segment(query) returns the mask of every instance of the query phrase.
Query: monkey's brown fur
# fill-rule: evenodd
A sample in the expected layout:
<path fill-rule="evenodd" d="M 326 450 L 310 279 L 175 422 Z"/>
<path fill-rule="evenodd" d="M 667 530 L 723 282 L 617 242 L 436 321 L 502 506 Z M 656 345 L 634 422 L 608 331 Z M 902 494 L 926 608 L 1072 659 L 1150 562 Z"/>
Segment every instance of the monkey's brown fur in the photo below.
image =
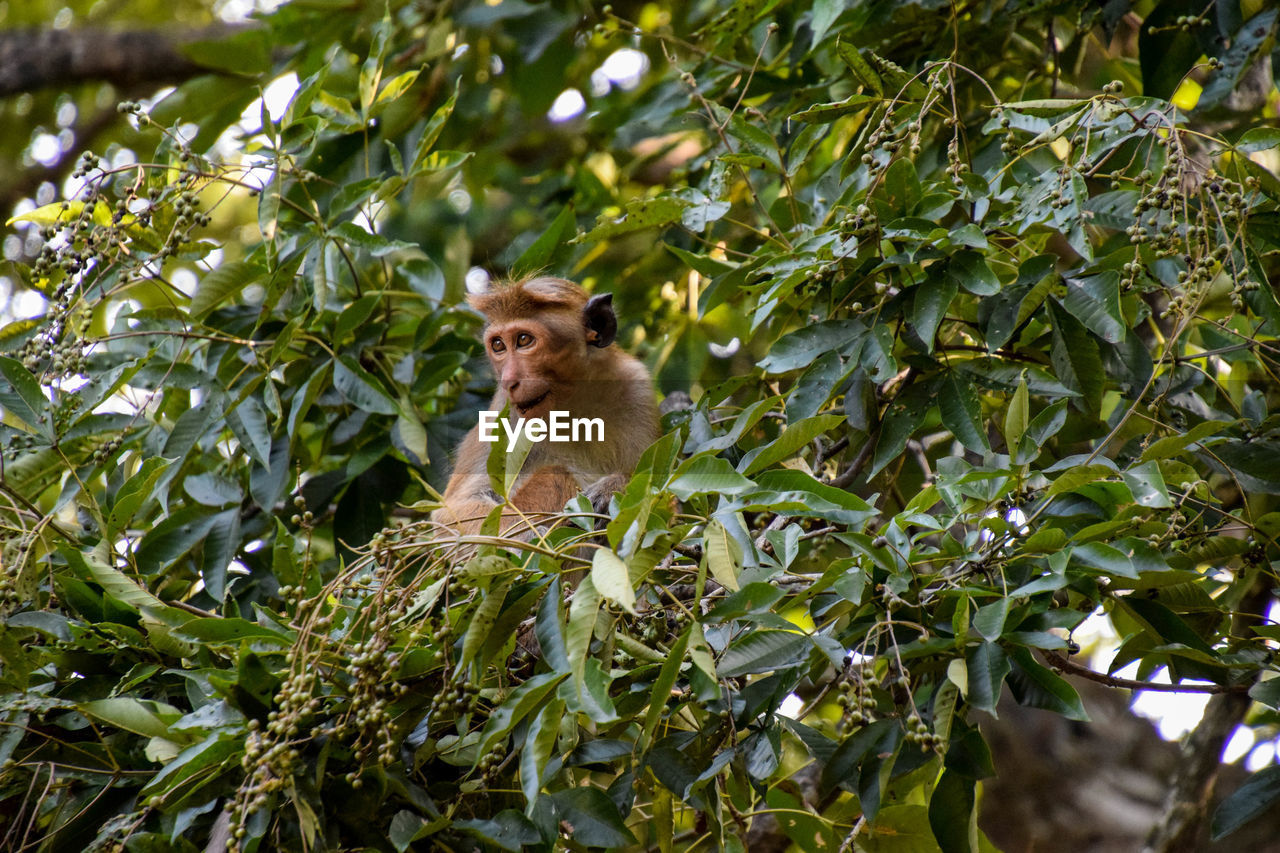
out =
<path fill-rule="evenodd" d="M 638 361 L 612 344 L 616 323 L 608 295 L 589 298 L 580 286 L 560 278 L 538 277 L 494 287 L 468 299 L 488 320 L 482 336 L 499 386 L 488 408 L 498 412 L 510 402 L 510 417 L 548 418 L 551 411 L 567 411 L 571 418 L 601 418 L 604 423 L 603 442 L 535 443 L 511 491 L 510 504 L 525 514 L 556 513 L 574 496 L 584 491 L 598 512 L 606 509 L 610 496 L 625 485 L 642 451 L 659 436 L 659 418 L 648 370 Z M 479 441 L 477 427 L 471 430 L 458 449 L 455 466 L 444 495 L 445 505 L 432 518 L 463 533 L 475 533 L 498 500 L 490 488 L 486 463 L 491 445 Z M 503 510 L 503 530 L 512 529 L 520 515 L 509 508 Z"/>

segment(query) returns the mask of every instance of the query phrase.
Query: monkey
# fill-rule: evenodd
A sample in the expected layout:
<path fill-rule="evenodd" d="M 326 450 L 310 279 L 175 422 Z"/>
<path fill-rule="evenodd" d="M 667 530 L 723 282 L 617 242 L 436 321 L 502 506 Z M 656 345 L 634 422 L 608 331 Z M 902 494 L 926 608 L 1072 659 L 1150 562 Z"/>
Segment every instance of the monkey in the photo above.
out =
<path fill-rule="evenodd" d="M 501 529 L 507 533 L 518 525 L 521 514 L 557 513 L 577 494 L 584 493 L 597 513 L 606 512 L 610 498 L 626 484 L 642 452 L 660 435 L 659 416 L 650 374 L 641 362 L 615 346 L 617 323 L 610 293 L 589 296 L 578 284 L 557 277 L 539 276 L 496 285 L 467 299 L 486 319 L 482 339 L 498 385 L 489 407 L 494 413 L 510 405 L 509 418 L 548 419 L 552 412 L 567 412 L 570 418 L 598 419 L 604 423 L 601 441 L 535 442 L 509 494 L 509 508 L 504 508 Z M 499 499 L 490 486 L 486 465 L 491 445 L 481 441 L 479 423 L 461 441 L 444 495 L 444 506 L 433 514 L 433 520 L 464 534 L 476 532 Z"/>

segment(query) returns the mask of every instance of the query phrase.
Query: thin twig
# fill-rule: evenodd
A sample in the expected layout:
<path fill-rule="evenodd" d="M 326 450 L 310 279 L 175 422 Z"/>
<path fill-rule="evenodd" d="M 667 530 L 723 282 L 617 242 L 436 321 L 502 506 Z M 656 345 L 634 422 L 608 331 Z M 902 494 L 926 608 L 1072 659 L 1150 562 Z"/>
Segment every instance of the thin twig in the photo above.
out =
<path fill-rule="evenodd" d="M 1098 672 L 1071 661 L 1059 653 L 1041 649 L 1041 653 L 1053 666 L 1061 671 L 1112 687 L 1155 692 L 1216 694 L 1248 692 L 1251 684 L 1226 685 L 1210 684 L 1176 684 L 1156 683 L 1113 676 Z"/>

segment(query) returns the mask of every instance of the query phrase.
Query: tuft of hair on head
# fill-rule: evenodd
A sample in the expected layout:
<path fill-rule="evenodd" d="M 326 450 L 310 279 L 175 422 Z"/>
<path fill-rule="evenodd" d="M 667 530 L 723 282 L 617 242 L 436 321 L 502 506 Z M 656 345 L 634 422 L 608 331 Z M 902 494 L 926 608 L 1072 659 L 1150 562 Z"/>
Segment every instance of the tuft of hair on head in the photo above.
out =
<path fill-rule="evenodd" d="M 481 313 L 491 322 L 501 322 L 519 317 L 525 317 L 538 310 L 557 307 L 579 312 L 584 308 L 588 300 L 586 292 L 577 284 L 562 278 L 550 276 L 535 276 L 492 285 L 481 293 L 469 295 L 466 299 L 470 305 Z"/>

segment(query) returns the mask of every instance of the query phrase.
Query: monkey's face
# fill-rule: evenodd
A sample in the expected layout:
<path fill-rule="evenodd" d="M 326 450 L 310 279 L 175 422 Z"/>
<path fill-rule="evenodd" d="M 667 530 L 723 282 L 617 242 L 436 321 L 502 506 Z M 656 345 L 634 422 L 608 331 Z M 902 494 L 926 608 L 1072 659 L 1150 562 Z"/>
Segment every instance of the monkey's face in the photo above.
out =
<path fill-rule="evenodd" d="M 530 318 L 490 326 L 485 333 L 486 348 L 501 393 L 510 401 L 513 416 L 546 418 L 552 409 L 570 410 L 569 401 L 572 390 L 572 377 L 579 375 L 586 352 L 586 344 L 578 327 L 575 334 L 559 327 L 564 324 L 549 323 Z"/>

